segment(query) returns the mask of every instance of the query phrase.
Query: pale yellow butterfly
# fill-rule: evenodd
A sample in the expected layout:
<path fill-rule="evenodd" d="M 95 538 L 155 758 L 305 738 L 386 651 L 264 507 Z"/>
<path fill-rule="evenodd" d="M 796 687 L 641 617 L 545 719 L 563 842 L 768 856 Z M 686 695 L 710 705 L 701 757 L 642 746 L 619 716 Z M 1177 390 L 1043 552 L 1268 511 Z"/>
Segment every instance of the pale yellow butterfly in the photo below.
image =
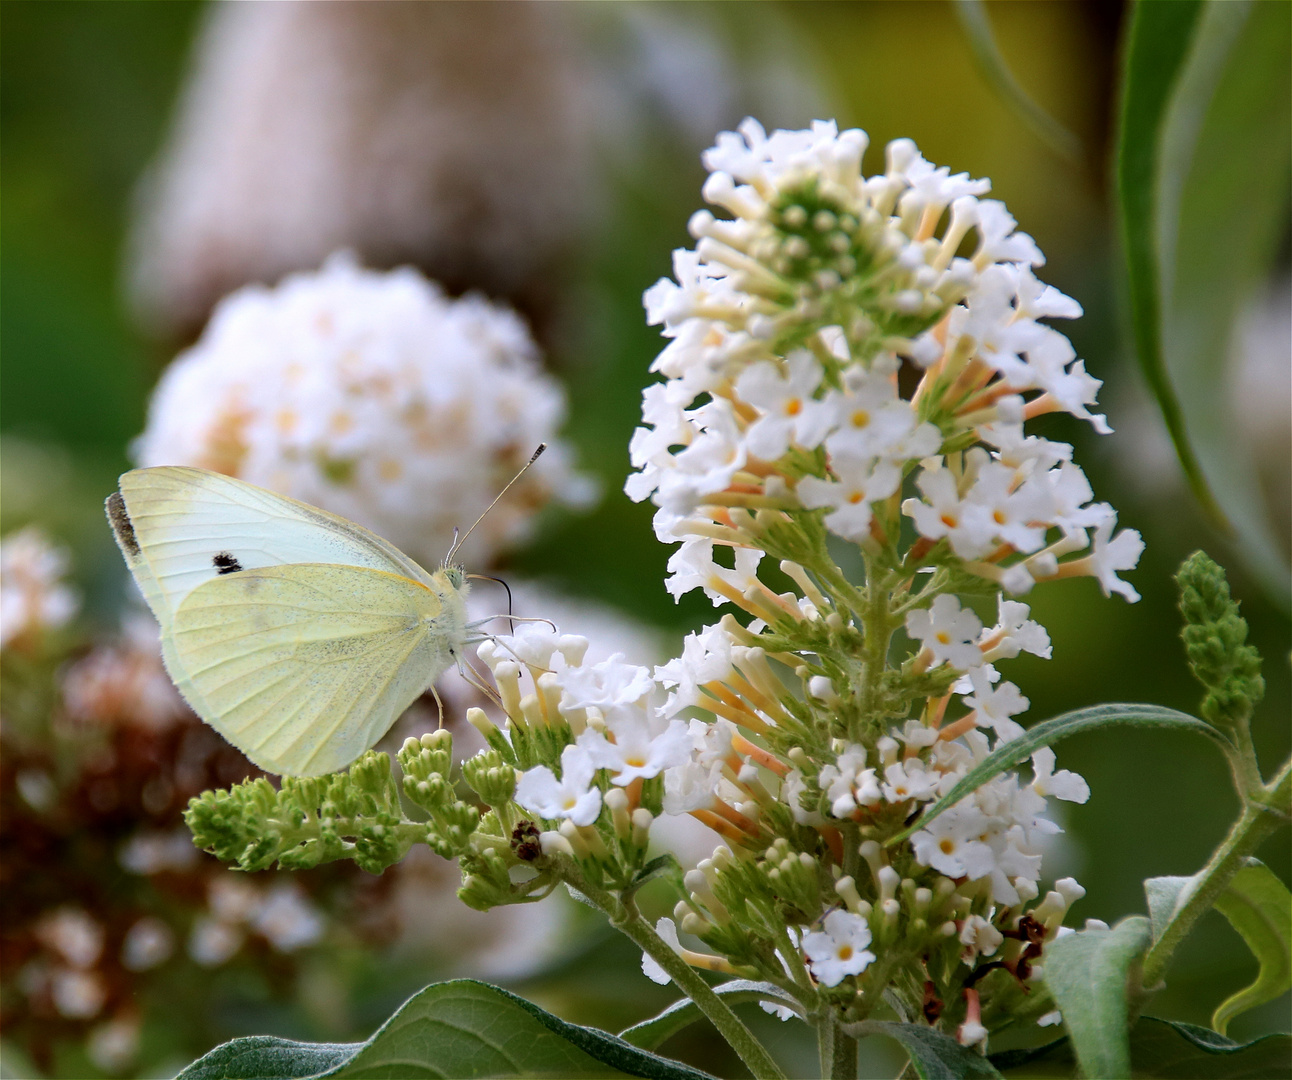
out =
<path fill-rule="evenodd" d="M 130 570 L 160 625 L 163 661 L 170 676 L 195 712 L 262 769 L 280 775 L 314 776 L 342 769 L 375 743 L 407 707 L 453 664 L 461 667 L 470 629 L 466 615 L 467 575 L 453 559 L 461 541 L 456 541 L 440 570 L 429 573 L 395 547 L 358 524 L 309 505 L 221 474 L 195 468 L 166 466 L 128 471 L 106 503 L 108 518 Z"/>

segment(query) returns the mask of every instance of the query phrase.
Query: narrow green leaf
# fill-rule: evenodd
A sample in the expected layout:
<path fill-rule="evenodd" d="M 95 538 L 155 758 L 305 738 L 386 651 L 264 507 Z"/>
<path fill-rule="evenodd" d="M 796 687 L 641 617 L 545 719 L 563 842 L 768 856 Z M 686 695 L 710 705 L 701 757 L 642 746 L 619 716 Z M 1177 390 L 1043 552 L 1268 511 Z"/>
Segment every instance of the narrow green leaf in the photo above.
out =
<path fill-rule="evenodd" d="M 1144 1017 L 1132 1031 L 1132 1060 L 1134 1075 L 1169 1080 L 1285 1080 L 1292 1068 L 1292 1036 L 1282 1033 L 1264 1035 L 1245 1043 L 1235 1042 L 1207 1028 L 1183 1022 Z"/>
<path fill-rule="evenodd" d="M 1244 939 L 1261 966 L 1256 980 L 1249 986 L 1233 995 L 1217 1007 L 1211 1024 L 1221 1035 L 1225 1034 L 1229 1021 L 1241 1013 L 1280 996 L 1292 988 L 1292 893 L 1266 865 L 1250 857 L 1216 901 L 1215 906 L 1229 921 Z"/>
<path fill-rule="evenodd" d="M 962 1046 L 950 1035 L 923 1025 L 886 1021 L 864 1021 L 843 1026 L 847 1034 L 857 1037 L 883 1035 L 898 1041 L 908 1054 L 916 1075 L 923 1080 L 970 1080 L 974 1078 L 1000 1078 L 1000 1073 L 987 1058 L 969 1048 Z"/>
<path fill-rule="evenodd" d="M 646 1050 L 654 1050 L 678 1031 L 703 1018 L 703 1014 L 692 1000 L 684 998 L 671 1005 L 658 1015 L 622 1031 L 618 1038 Z M 790 1008 L 802 1016 L 802 1006 L 794 997 L 770 983 L 744 980 L 731 980 L 713 988 L 730 1004 L 751 1001 L 767 1002 Z"/>
<path fill-rule="evenodd" d="M 904 840 L 991 779 L 1027 760 L 1037 750 L 1084 731 L 1119 725 L 1188 731 L 1203 735 L 1222 743 L 1222 737 L 1209 725 L 1187 714 L 1165 707 L 1143 704 L 1105 704 L 1075 710 L 1036 724 L 1019 737 L 999 747 L 967 774 L 943 797 L 927 809 L 919 819 L 886 842 L 886 846 L 892 846 Z"/>
<path fill-rule="evenodd" d="M 1162 344 L 1162 283 L 1156 224 L 1157 220 L 1160 132 L 1203 7 L 1203 0 L 1178 0 L 1172 3 L 1135 3 L 1130 13 L 1125 47 L 1116 162 L 1117 191 L 1123 245 L 1127 262 L 1127 284 L 1134 341 L 1141 369 L 1159 406 L 1188 482 L 1202 505 L 1218 523 L 1225 518 L 1210 491 L 1186 435 L 1183 415 L 1165 365 Z"/>
<path fill-rule="evenodd" d="M 954 7 L 976 63 L 981 73 L 996 92 L 1014 111 L 1041 141 L 1057 154 L 1074 163 L 1080 163 L 1084 155 L 1080 139 L 1034 101 L 1017 80 L 1001 52 L 992 29 L 986 6 L 981 0 L 954 0 Z"/>
<path fill-rule="evenodd" d="M 1152 943 L 1149 920 L 1139 915 L 1123 919 L 1115 928 L 1085 930 L 1056 939 L 1047 947 L 1044 962 L 1044 981 L 1059 1008 L 1083 1073 L 1090 1078 L 1118 1078 L 1131 1076 L 1128 1021 L 1127 987 L 1129 971 Z"/>
<path fill-rule="evenodd" d="M 363 1044 L 308 1044 L 264 1037 L 237 1039 L 218 1047 L 185 1069 L 176 1080 L 304 1080 L 378 1078 L 439 1078 L 556 1076 L 578 1078 L 634 1076 L 665 1080 L 712 1080 L 705 1073 L 647 1052 L 603 1031 L 568 1023 L 505 990 L 472 980 L 456 980 L 432 985 L 412 997 Z"/>
<path fill-rule="evenodd" d="M 1292 54 L 1286 44 L 1292 29 L 1292 5 L 1244 0 L 1178 0 L 1172 3 L 1137 3 L 1132 13 L 1127 47 L 1118 145 L 1117 184 L 1135 343 L 1141 366 L 1160 407 L 1190 485 L 1212 519 L 1237 538 L 1245 559 L 1285 606 L 1292 578 L 1280 552 L 1245 444 L 1231 436 L 1239 417 L 1224 397 L 1225 375 L 1236 319 L 1269 271 L 1287 226 L 1287 190 L 1292 171 Z"/>
<path fill-rule="evenodd" d="M 1264 1035 L 1245 1043 L 1237 1043 L 1203 1027 L 1143 1016 L 1131 1031 L 1131 1076 L 1145 1080 L 1286 1080 L 1292 1055 L 1292 1036 L 1285 1034 Z M 1071 1077 L 1075 1063 L 1070 1040 L 1065 1038 L 1033 1049 L 1008 1051 L 990 1055 L 990 1059 L 1005 1077 L 1033 1080 L 1049 1077 Z"/>
<path fill-rule="evenodd" d="M 1162 133 L 1160 235 L 1163 251 L 1163 344 L 1165 359 L 1200 466 L 1238 536 L 1241 553 L 1272 594 L 1286 607 L 1292 583 L 1288 562 L 1273 532 L 1272 509 L 1261 491 L 1249 442 L 1233 438 L 1234 425 L 1243 423 L 1245 402 L 1230 403 L 1223 394 L 1237 319 L 1264 288 L 1288 225 L 1292 156 L 1292 4 L 1208 0 Z"/>

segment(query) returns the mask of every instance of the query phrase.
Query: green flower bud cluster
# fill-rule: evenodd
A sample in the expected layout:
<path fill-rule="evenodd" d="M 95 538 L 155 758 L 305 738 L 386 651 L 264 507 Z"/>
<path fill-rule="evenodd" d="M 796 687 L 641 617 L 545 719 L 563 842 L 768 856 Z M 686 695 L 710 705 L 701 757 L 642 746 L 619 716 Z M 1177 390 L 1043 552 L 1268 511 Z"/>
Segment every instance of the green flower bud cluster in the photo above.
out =
<path fill-rule="evenodd" d="M 1231 595 L 1223 569 L 1202 551 L 1197 551 L 1184 562 L 1176 576 L 1180 591 L 1180 608 L 1185 623 L 1182 634 L 1190 667 L 1194 675 L 1206 690 L 1201 709 L 1203 718 L 1222 731 L 1230 732 L 1247 726 L 1255 707 L 1264 696 L 1265 683 L 1261 674 L 1261 658 L 1255 647 L 1246 643 L 1248 627 Z"/>
<path fill-rule="evenodd" d="M 397 756 L 403 775 L 402 789 L 406 797 L 430 815 L 423 839 L 438 854 L 445 858 L 453 858 L 466 850 L 480 818 L 478 808 L 459 798 L 450 780 L 452 764 L 452 736 L 446 729 L 440 729 L 417 738 L 407 738 Z"/>
<path fill-rule="evenodd" d="M 302 869 L 343 858 L 351 858 L 362 868 L 375 874 L 403 858 L 413 843 L 426 839 L 427 826 L 405 819 L 387 754 L 367 751 L 346 772 L 311 778 L 284 777 L 278 790 L 263 778 L 246 781 L 226 791 L 208 791 L 191 801 L 184 815 L 196 845 L 245 871 L 268 869 L 276 863 L 283 869 Z"/>

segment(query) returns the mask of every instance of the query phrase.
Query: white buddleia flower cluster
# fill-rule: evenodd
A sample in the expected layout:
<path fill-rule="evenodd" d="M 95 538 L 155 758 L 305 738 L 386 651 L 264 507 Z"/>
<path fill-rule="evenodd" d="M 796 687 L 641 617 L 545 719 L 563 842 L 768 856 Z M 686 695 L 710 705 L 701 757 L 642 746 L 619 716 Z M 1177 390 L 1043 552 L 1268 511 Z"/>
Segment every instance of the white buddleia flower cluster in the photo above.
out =
<path fill-rule="evenodd" d="M 687 639 L 681 657 L 654 671 L 668 696 L 657 708 L 655 731 L 688 718 L 690 756 L 664 770 L 661 810 L 702 820 L 724 843 L 689 874 L 675 917 L 734 970 L 789 986 L 798 970 L 849 1019 L 866 1017 L 905 963 L 926 997 L 908 1006 L 977 1045 L 1001 1016 L 1041 1005 L 1037 969 L 1081 887 L 1067 878 L 1042 897 L 1042 844 L 1060 828 L 1044 815 L 1049 797 L 1084 803 L 1090 790 L 1044 746 L 1031 755 L 1031 781 L 1005 770 L 944 812 L 919 818 L 996 748 L 1019 736 L 1028 700 L 996 667 L 1024 652 L 1050 657 L 1050 637 L 1015 596 L 1053 579 L 1092 575 L 1106 593 L 1139 598 L 1118 573 L 1133 568 L 1144 545 L 1092 491 L 1069 446 L 1025 431 L 1028 420 L 1062 411 L 1109 431 L 1094 407 L 1099 386 L 1050 319 L 1079 317 L 1080 306 L 1034 276 L 1044 257 L 1000 202 L 984 198 L 990 184 L 928 163 L 908 139 L 888 144 L 882 173 L 863 175 L 867 136 L 826 123 L 769 134 L 749 119 L 705 153 L 705 198 L 729 217 L 701 211 L 689 223 L 697 247 L 674 254 L 675 277 L 646 291 L 647 317 L 671 340 L 652 366 L 666 380 L 647 387 L 626 493 L 656 503 L 656 535 L 681 545 L 668 562 L 673 596 L 696 589 L 749 615 L 743 623 L 731 615 Z M 865 575 L 851 581 L 832 556 L 830 536 L 856 544 Z M 752 963 L 748 933 L 775 956 L 774 963 Z M 995 625 L 987 625 L 971 597 L 994 598 Z"/>
<path fill-rule="evenodd" d="M 473 537 L 472 562 L 481 566 L 526 536 L 537 509 L 552 498 L 579 504 L 591 495 L 587 481 L 572 471 L 570 450 L 555 437 L 565 416 L 565 395 L 556 381 L 541 370 L 537 349 L 523 321 L 511 310 L 474 294 L 453 300 L 411 268 L 387 272 L 368 271 L 341 252 L 316 272 L 291 275 L 275 288 L 245 287 L 221 302 L 200 340 L 171 365 L 158 386 L 135 455 L 140 466 L 191 465 L 219 471 L 329 510 L 365 525 L 431 566 L 445 556 L 456 528 L 469 526 L 543 441 L 550 449 L 480 525 Z"/>

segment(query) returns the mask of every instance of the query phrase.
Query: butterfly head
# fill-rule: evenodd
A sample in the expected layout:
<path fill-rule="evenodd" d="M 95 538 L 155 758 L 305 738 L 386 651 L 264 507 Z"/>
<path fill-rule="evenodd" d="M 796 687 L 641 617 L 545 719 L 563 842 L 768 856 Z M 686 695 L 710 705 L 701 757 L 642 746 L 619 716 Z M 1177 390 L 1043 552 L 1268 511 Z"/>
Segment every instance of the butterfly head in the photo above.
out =
<path fill-rule="evenodd" d="M 464 567 L 456 564 L 446 563 L 441 568 L 440 572 L 449 585 L 456 591 L 462 591 L 465 585 L 467 575 Z"/>

